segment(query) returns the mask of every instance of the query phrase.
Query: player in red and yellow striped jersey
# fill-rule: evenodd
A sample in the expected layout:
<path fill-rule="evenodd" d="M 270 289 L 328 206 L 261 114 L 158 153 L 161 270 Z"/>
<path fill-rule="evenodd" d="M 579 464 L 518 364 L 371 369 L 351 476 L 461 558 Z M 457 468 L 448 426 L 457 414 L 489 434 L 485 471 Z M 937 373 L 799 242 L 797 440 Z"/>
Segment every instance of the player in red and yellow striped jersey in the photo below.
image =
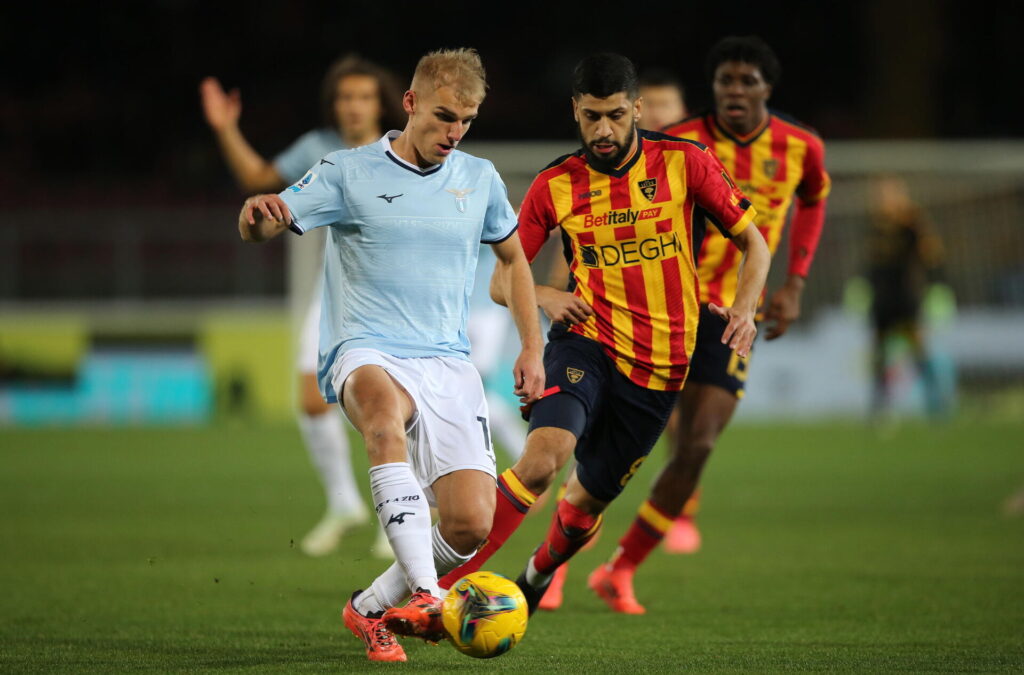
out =
<path fill-rule="evenodd" d="M 830 181 L 824 167 L 824 148 L 820 137 L 803 125 L 768 109 L 767 102 L 780 70 L 772 50 L 760 39 L 729 37 L 717 43 L 709 57 L 708 69 L 713 82 L 715 112 L 668 127 L 665 133 L 702 142 L 712 149 L 757 210 L 756 223 L 773 254 L 781 238 L 788 209 L 795 199 L 789 250 L 788 273 L 786 283 L 771 296 L 764 313 L 769 341 L 785 333 L 790 322 L 799 317 L 801 292 L 820 236 Z M 730 349 L 715 338 L 722 324 L 707 307 L 732 303 L 740 281 L 741 259 L 726 239 L 710 228 L 700 250 L 698 273 L 700 280 L 701 323 L 689 378 L 679 399 L 673 440 L 674 454 L 658 478 L 611 561 L 592 572 L 588 584 L 615 612 L 642 613 L 645 609 L 634 599 L 632 579 L 637 567 L 664 537 L 670 545 L 674 533 L 689 534 L 691 550 L 698 534 L 690 516 L 678 517 L 695 491 L 704 464 L 742 396 L 749 356 Z"/>
<path fill-rule="evenodd" d="M 750 226 L 755 211 L 705 145 L 636 129 L 640 108 L 635 69 L 626 57 L 600 54 L 585 58 L 575 69 L 572 101 L 583 149 L 557 160 L 535 178 L 521 209 L 519 235 L 531 261 L 553 229 L 560 227 L 571 274 L 570 291 L 538 287 L 538 302 L 554 323 L 545 352 L 546 392 L 530 411 L 530 431 L 523 457 L 499 479 L 498 501 L 491 533 L 476 557 L 441 580 L 442 586 L 479 567 L 515 531 L 536 495 L 546 489 L 574 450 L 577 463 L 546 538 L 518 580 L 533 611 L 556 569 L 596 533 L 603 509 L 619 494 L 657 441 L 685 381 L 696 337 L 699 312 L 695 255 L 708 217 L 744 251 L 745 266 L 732 305 L 711 308 L 724 323 L 718 339 L 745 355 L 755 335 L 754 313 L 767 273 L 770 256 L 760 231 Z M 492 296 L 500 302 L 507 294 L 492 281 Z"/>

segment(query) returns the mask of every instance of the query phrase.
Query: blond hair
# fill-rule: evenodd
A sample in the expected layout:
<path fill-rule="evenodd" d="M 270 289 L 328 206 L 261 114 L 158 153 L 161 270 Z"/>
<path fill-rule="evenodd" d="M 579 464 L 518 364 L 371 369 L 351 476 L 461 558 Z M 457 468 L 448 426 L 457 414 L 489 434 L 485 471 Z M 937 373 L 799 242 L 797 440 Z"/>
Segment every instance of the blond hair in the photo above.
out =
<path fill-rule="evenodd" d="M 445 86 L 451 86 L 461 104 L 478 104 L 483 102 L 487 88 L 485 71 L 478 53 L 474 48 L 459 48 L 432 51 L 421 58 L 417 65 L 410 89 L 422 96 Z"/>

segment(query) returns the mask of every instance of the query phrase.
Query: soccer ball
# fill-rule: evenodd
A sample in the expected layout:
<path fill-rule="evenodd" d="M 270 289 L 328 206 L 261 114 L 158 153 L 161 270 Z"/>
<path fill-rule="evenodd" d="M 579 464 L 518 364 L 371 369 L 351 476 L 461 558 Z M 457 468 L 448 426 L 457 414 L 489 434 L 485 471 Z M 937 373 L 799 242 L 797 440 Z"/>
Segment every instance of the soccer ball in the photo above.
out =
<path fill-rule="evenodd" d="M 491 572 L 479 571 L 463 577 L 453 584 L 443 602 L 443 624 L 456 650 L 475 658 L 491 658 L 506 653 L 521 640 L 527 627 L 528 615 L 527 601 L 518 586 L 506 577 Z"/>

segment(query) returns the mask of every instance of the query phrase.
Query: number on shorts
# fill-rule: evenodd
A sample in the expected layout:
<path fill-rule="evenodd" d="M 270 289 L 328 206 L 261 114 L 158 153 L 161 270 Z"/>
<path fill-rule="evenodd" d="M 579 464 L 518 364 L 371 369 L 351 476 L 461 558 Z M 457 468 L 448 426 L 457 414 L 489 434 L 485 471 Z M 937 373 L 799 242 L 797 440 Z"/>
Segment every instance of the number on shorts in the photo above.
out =
<path fill-rule="evenodd" d="M 748 369 L 750 357 L 742 357 L 734 350 L 731 354 L 729 362 L 727 366 L 727 374 L 742 382 L 746 381 L 748 374 Z"/>
<path fill-rule="evenodd" d="M 638 470 L 646 458 L 646 456 L 643 456 L 634 461 L 629 470 L 620 480 L 620 486 L 625 487 Z"/>
<path fill-rule="evenodd" d="M 477 419 L 480 423 L 482 427 L 484 437 L 485 445 L 485 451 L 490 454 L 491 448 L 491 444 L 488 426 L 486 417 L 477 416 Z"/>

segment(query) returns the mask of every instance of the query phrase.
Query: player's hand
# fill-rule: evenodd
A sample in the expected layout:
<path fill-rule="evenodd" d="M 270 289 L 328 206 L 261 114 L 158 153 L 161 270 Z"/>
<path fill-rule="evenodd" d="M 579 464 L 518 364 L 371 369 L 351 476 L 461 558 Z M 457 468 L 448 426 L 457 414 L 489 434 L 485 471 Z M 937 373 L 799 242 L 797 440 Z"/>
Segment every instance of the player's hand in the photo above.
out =
<path fill-rule="evenodd" d="M 528 405 L 540 399 L 545 387 L 545 374 L 540 349 L 524 349 L 517 358 L 513 368 L 514 381 L 515 385 L 514 390 L 515 395 L 519 397 L 522 404 Z"/>
<path fill-rule="evenodd" d="M 250 197 L 244 202 L 239 218 L 239 231 L 243 241 L 262 241 L 278 233 L 293 221 L 289 209 L 278 194 L 263 194 Z"/>
<path fill-rule="evenodd" d="M 709 302 L 708 308 L 712 313 L 727 321 L 728 323 L 722 334 L 721 342 L 728 345 L 732 349 L 741 357 L 748 357 L 757 331 L 754 319 L 755 313 L 753 309 L 748 310 L 735 307 L 721 307 Z"/>
<path fill-rule="evenodd" d="M 593 310 L 585 301 L 571 293 L 547 286 L 537 286 L 537 292 L 538 304 L 551 322 L 559 322 L 570 326 L 584 322 L 593 314 Z"/>
<path fill-rule="evenodd" d="M 804 281 L 801 277 L 791 276 L 784 285 L 772 294 L 765 312 L 765 317 L 768 327 L 766 335 L 766 340 L 773 340 L 785 334 L 790 324 L 799 318 L 801 311 L 801 299 Z"/>
<path fill-rule="evenodd" d="M 220 82 L 215 77 L 207 77 L 201 81 L 200 88 L 201 103 L 206 121 L 214 131 L 220 131 L 230 126 L 237 125 L 242 109 L 239 89 L 234 89 L 229 93 L 224 90 Z"/>

